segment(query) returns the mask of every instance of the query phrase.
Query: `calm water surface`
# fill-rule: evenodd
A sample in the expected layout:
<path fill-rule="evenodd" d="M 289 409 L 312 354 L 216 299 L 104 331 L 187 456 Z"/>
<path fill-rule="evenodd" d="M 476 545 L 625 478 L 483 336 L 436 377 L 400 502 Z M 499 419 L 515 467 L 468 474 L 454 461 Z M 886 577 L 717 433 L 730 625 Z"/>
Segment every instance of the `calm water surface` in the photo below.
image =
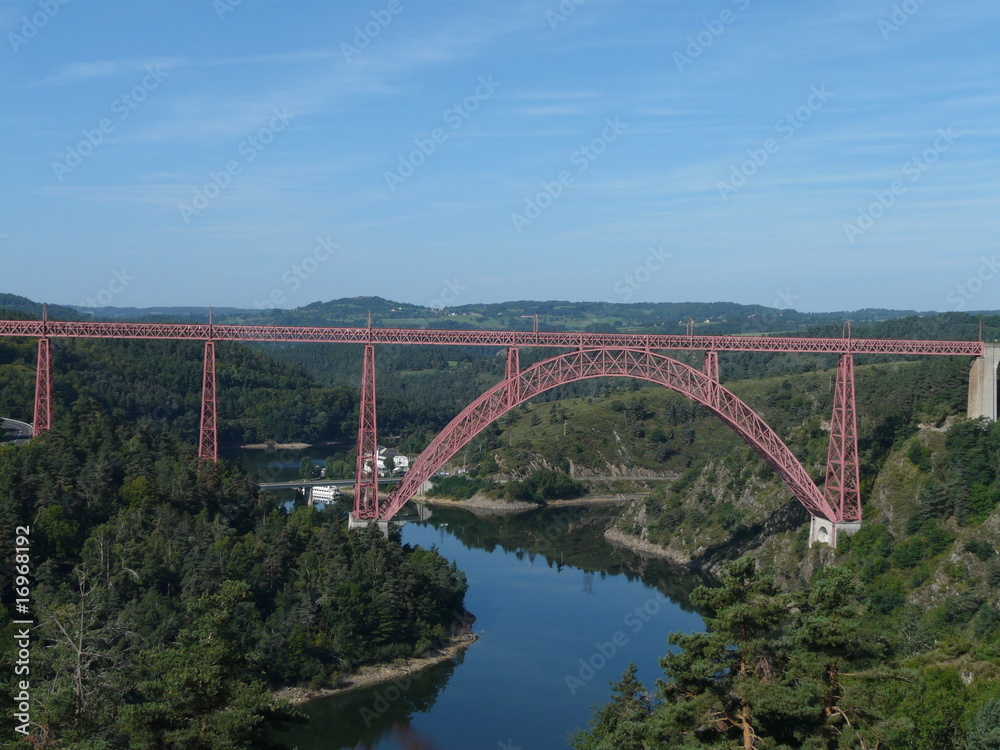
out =
<path fill-rule="evenodd" d="M 411 679 L 315 701 L 304 708 L 311 722 L 279 737 L 283 743 L 301 750 L 339 750 L 350 748 L 409 750 L 546 750 L 567 747 L 567 735 L 587 724 L 592 706 L 605 702 L 610 694 L 609 681 L 618 680 L 630 661 L 637 662 L 639 678 L 652 690 L 659 676 L 658 658 L 666 652 L 669 632 L 702 630 L 702 619 L 685 607 L 687 592 L 701 581 L 665 563 L 645 561 L 629 553 L 614 550 L 602 539 L 608 511 L 567 509 L 537 511 L 502 520 L 484 521 L 462 510 L 436 510 L 427 524 L 408 523 L 403 530 L 404 543 L 437 548 L 465 572 L 470 583 L 465 605 L 478 619 L 474 628 L 481 638 L 456 660 L 412 675 Z"/>

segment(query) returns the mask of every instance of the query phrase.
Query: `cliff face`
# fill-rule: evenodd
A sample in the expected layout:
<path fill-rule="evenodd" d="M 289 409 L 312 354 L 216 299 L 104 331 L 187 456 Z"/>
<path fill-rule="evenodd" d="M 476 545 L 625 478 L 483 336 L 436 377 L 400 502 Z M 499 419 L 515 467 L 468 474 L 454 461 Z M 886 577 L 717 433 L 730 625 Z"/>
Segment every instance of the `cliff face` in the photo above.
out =
<path fill-rule="evenodd" d="M 887 611 L 906 606 L 926 612 L 940 607 L 939 618 L 955 617 L 953 604 L 966 616 L 1000 619 L 1000 514 L 1000 427 L 963 419 L 968 378 L 968 363 L 931 359 L 925 361 L 857 365 L 858 421 L 864 524 L 856 537 L 841 540 L 841 548 L 807 547 L 809 516 L 773 471 L 713 414 L 666 389 L 610 386 L 592 396 L 534 404 L 501 419 L 495 439 L 485 446 L 505 472 L 521 473 L 538 463 L 572 473 L 596 494 L 629 495 L 606 534 L 611 541 L 694 568 L 713 572 L 725 561 L 748 553 L 773 569 L 789 588 L 808 578 L 818 566 L 839 563 L 852 565 L 880 608 Z M 833 370 L 806 370 L 767 378 L 729 382 L 725 385 L 759 413 L 791 449 L 816 481 L 822 483 L 827 458 Z"/>
<path fill-rule="evenodd" d="M 962 518 L 961 511 L 938 510 L 938 518 L 927 518 L 937 473 L 952 460 L 939 429 L 920 428 L 911 439 L 892 449 L 866 487 L 862 533 L 834 550 L 824 546 L 807 547 L 808 514 L 774 475 L 761 477 L 752 466 L 735 472 L 724 459 L 709 462 L 686 487 L 658 490 L 627 505 L 605 534 L 611 542 L 646 554 L 660 556 L 692 568 L 716 573 L 725 561 L 748 554 L 775 571 L 777 579 L 793 589 L 822 565 L 855 564 L 863 581 L 891 606 L 908 606 L 944 621 L 1000 618 L 1000 506 L 981 518 Z M 927 452 L 919 467 L 912 457 L 921 455 L 914 442 Z M 960 510 L 965 494 L 953 498 Z M 959 487 L 959 492 L 975 494 L 976 490 Z"/>
<path fill-rule="evenodd" d="M 772 538 L 791 534 L 793 543 L 798 530 L 808 523 L 808 514 L 796 500 L 790 498 L 786 487 L 768 470 L 749 462 L 736 463 L 719 459 L 711 461 L 698 472 L 689 485 L 676 488 L 663 488 L 629 504 L 608 531 L 609 540 L 667 558 L 690 567 L 712 571 L 718 569 L 724 561 L 761 550 Z"/>

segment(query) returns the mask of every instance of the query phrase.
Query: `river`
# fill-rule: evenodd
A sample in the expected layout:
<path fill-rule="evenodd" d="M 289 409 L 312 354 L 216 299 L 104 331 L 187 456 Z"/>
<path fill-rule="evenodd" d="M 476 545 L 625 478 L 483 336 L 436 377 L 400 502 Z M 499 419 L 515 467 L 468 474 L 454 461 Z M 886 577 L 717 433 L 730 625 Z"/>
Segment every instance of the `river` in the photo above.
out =
<path fill-rule="evenodd" d="M 692 574 L 661 561 L 651 561 L 611 547 L 602 537 L 610 510 L 599 508 L 546 509 L 495 520 L 483 520 L 464 510 L 435 508 L 430 522 L 405 524 L 403 543 L 437 548 L 469 577 L 466 606 L 478 619 L 474 628 L 480 638 L 457 659 L 397 681 L 317 700 L 303 706 L 310 723 L 275 737 L 288 747 L 300 750 L 337 750 L 355 748 L 390 750 L 550 750 L 567 747 L 567 735 L 587 725 L 593 706 L 608 701 L 611 681 L 618 680 L 632 660 L 638 665 L 638 677 L 652 691 L 661 673 L 657 660 L 667 651 L 667 635 L 675 629 L 688 632 L 703 629 L 702 619 L 685 604 L 688 593 L 699 581 Z"/>

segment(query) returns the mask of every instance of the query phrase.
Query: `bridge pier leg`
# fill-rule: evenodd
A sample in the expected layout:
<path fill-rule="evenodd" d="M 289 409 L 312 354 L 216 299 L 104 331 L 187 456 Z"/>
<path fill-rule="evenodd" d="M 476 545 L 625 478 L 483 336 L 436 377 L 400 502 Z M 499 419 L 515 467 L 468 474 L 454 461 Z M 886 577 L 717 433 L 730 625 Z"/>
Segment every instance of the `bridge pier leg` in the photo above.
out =
<path fill-rule="evenodd" d="M 811 516 L 808 545 L 810 549 L 816 544 L 824 544 L 836 549 L 839 536 L 850 536 L 857 532 L 861 527 L 860 521 L 847 521 L 835 522 L 822 517 Z"/>
<path fill-rule="evenodd" d="M 1000 345 L 992 344 L 984 344 L 984 356 L 975 359 L 970 373 L 967 415 L 970 419 L 984 417 L 992 421 L 996 421 L 998 416 L 997 395 L 997 369 L 1000 362 Z"/>
<path fill-rule="evenodd" d="M 349 528 L 354 528 L 358 525 L 367 525 L 368 521 L 379 518 L 378 479 L 378 445 L 376 411 L 375 353 L 373 344 L 366 344 L 364 353 L 357 449 L 354 507 Z"/>
<path fill-rule="evenodd" d="M 720 373 L 718 357 L 718 352 L 714 350 L 710 350 L 705 353 L 703 369 L 704 374 L 709 377 L 712 381 L 716 383 L 720 382 Z"/>
<path fill-rule="evenodd" d="M 199 448 L 199 459 L 217 461 L 218 455 L 217 412 L 216 389 L 216 365 L 215 344 L 214 340 L 206 340 L 204 350 L 203 382 L 200 425 Z"/>
<path fill-rule="evenodd" d="M 833 509 L 838 523 L 844 522 L 861 523 L 861 510 L 860 489 L 853 354 L 842 354 L 839 361 L 831 424 L 825 487 L 824 491 L 827 502 Z"/>
<path fill-rule="evenodd" d="M 39 338 L 38 345 L 36 376 L 36 382 L 32 437 L 36 437 L 51 428 L 52 390 L 50 341 L 47 337 Z"/>
<path fill-rule="evenodd" d="M 518 403 L 520 399 L 520 381 L 519 376 L 521 371 L 520 367 L 519 350 L 516 346 L 508 347 L 505 368 L 505 380 L 508 386 L 506 396 L 508 406 L 512 407 Z"/>

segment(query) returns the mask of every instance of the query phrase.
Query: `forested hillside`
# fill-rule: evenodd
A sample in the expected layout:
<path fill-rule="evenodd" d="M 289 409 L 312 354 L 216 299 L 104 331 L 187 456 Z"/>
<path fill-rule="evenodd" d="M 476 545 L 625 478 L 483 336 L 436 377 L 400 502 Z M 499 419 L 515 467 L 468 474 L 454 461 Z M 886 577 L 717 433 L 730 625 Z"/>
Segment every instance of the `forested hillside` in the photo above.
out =
<path fill-rule="evenodd" d="M 846 566 L 820 569 L 804 587 L 792 594 L 782 590 L 750 557 L 724 565 L 719 586 L 696 588 L 691 600 L 705 616 L 707 632 L 669 635 L 672 650 L 660 660 L 666 679 L 658 682 L 654 693 L 637 681 L 633 664 L 613 687 L 612 701 L 597 709 L 588 731 L 571 738 L 575 750 L 620 750 L 734 748 L 749 750 L 989 750 L 1000 740 L 1000 685 L 997 668 L 998 648 L 996 637 L 976 645 L 974 662 L 956 663 L 954 657 L 963 647 L 951 640 L 924 654 L 895 621 L 873 614 L 854 570 Z"/>
<path fill-rule="evenodd" d="M 67 407 L 84 396 L 94 399 L 117 420 L 131 422 L 150 420 L 193 443 L 197 439 L 202 371 L 202 346 L 196 342 L 69 340 L 52 341 L 56 424 L 65 418 Z M 217 374 L 219 386 L 220 438 L 225 443 L 260 442 L 269 439 L 292 441 L 344 440 L 357 429 L 351 418 L 356 409 L 356 392 L 348 387 L 324 388 L 303 371 L 281 364 L 264 352 L 236 344 L 217 345 Z M 34 387 L 35 342 L 31 340 L 0 339 L 0 415 L 31 422 Z"/>
<path fill-rule="evenodd" d="M 666 390 L 629 381 L 590 381 L 592 395 L 525 405 L 473 440 L 462 458 L 472 478 L 449 480 L 452 494 L 461 496 L 463 485 L 509 496 L 494 478 L 527 478 L 539 472 L 568 472 L 596 492 L 643 496 L 627 502 L 608 533 L 611 540 L 658 550 L 673 561 L 722 574 L 729 593 L 701 592 L 692 601 L 709 617 L 711 636 L 676 636 L 671 642 L 682 650 L 664 658 L 667 681 L 653 697 L 627 673 L 612 702 L 598 711 L 591 732 L 575 738 L 578 749 L 730 747 L 752 735 L 751 748 L 906 748 L 940 750 L 992 747 L 1000 728 L 1000 509 L 1000 425 L 964 419 L 969 363 L 968 358 L 926 358 L 914 361 L 860 364 L 856 374 L 864 523 L 857 536 L 842 539 L 838 549 L 806 548 L 808 515 L 761 459 L 711 413 Z M 766 417 L 821 485 L 824 477 L 835 370 L 818 367 L 764 379 L 729 381 L 723 366 L 723 383 Z M 762 578 L 745 566 L 725 573 L 727 563 L 742 556 L 767 570 Z M 749 615 L 755 624 L 746 632 L 739 623 Z"/>
<path fill-rule="evenodd" d="M 719 574 L 727 562 L 748 554 L 766 574 L 741 568 L 746 592 L 780 590 L 767 627 L 748 641 L 728 625 L 731 603 L 703 594 L 695 598 L 719 627 L 712 642 L 678 641 L 681 653 L 665 667 L 682 684 L 705 666 L 736 654 L 763 670 L 744 684 L 702 678 L 687 697 L 662 689 L 654 702 L 626 676 L 615 704 L 599 713 L 593 734 L 577 738 L 580 748 L 642 747 L 616 723 L 625 713 L 634 732 L 689 731 L 690 747 L 728 746 L 736 733 L 692 728 L 699 711 L 745 709 L 781 717 L 797 694 L 806 706 L 793 733 L 764 735 L 767 720 L 758 721 L 760 747 L 866 747 L 959 750 L 967 735 L 990 735 L 1000 656 L 1000 427 L 964 419 L 969 359 L 857 357 L 857 384 L 864 526 L 836 550 L 806 548 L 806 514 L 768 467 L 712 414 L 665 389 L 622 379 L 592 379 L 549 391 L 485 428 L 456 459 L 470 474 L 442 482 L 437 491 L 463 498 L 478 492 L 540 503 L 585 492 L 629 495 L 607 533 L 617 542 L 654 548 L 676 562 Z M 56 430 L 25 448 L 0 450 L 0 494 L 5 534 L 19 518 L 31 517 L 42 571 L 39 600 L 55 618 L 93 614 L 93 685 L 71 677 L 85 656 L 49 626 L 42 672 L 53 693 L 44 703 L 56 727 L 113 726 L 112 744 L 130 732 L 171 732 L 182 738 L 191 726 L 164 726 L 149 705 L 177 700 L 178 713 L 188 710 L 173 685 L 189 686 L 177 652 L 211 635 L 222 650 L 197 657 L 228 664 L 219 681 L 260 673 L 266 683 L 329 679 L 342 667 L 416 647 L 447 624 L 422 614 L 453 609 L 465 585 L 437 556 L 344 536 L 341 520 L 300 510 L 288 517 L 270 513 L 254 499 L 247 478 L 227 468 L 209 472 L 194 461 L 202 353 L 198 343 L 55 341 Z M 361 349 L 353 346 L 246 346 L 219 344 L 219 386 L 224 440 L 354 440 Z M 418 452 L 451 417 L 503 376 L 504 359 L 497 350 L 379 346 L 379 429 L 409 453 Z M 824 479 L 836 358 L 829 355 L 721 354 L 722 382 L 763 415 L 820 484 Z M 29 420 L 34 380 L 34 342 L 0 340 L 0 414 Z M 974 315 L 892 318 L 853 327 L 854 336 L 976 339 L 981 321 Z M 206 696 L 218 731 L 241 731 L 277 711 L 258 681 L 250 693 Z M 853 684 L 832 683 L 823 640 L 860 622 L 880 632 L 870 651 L 849 651 L 835 668 L 858 678 Z M 316 561 L 332 554 L 354 575 L 365 576 L 364 560 L 391 558 L 397 575 L 379 583 L 376 603 L 367 602 L 357 580 L 325 580 Z M 339 622 L 379 636 L 353 653 Z M 235 630 L 208 614 L 221 608 L 247 614 Z M 306 617 L 305 590 L 336 608 Z M 433 605 L 420 604 L 415 593 L 430 580 L 440 581 Z M 801 335 L 839 336 L 847 332 L 832 320 Z M 985 317 L 983 338 L 1000 339 L 1000 317 Z M 523 367 L 554 354 L 553 350 L 523 350 Z M 844 624 L 817 634 L 809 614 Z M 177 683 L 159 682 L 156 673 L 177 668 Z M 700 367 L 700 353 L 681 352 L 677 358 Z M 245 714 L 227 714 L 233 701 L 250 707 Z M 396 621 L 378 606 L 407 613 Z M 820 602 L 835 583 L 839 598 Z M 783 704 L 760 702 L 765 692 Z M 941 710 L 921 713 L 927 701 Z"/>
<path fill-rule="evenodd" d="M 198 462 L 193 449 L 149 420 L 123 422 L 90 397 L 81 397 L 60 419 L 56 428 L 26 446 L 0 448 L 0 535 L 11 541 L 20 535 L 30 549 L 32 635 L 30 674 L 33 732 L 47 747 L 80 750 L 268 748 L 267 733 L 276 721 L 295 716 L 270 693 L 274 687 L 299 684 L 325 686 L 359 665 L 419 653 L 468 621 L 463 608 L 465 577 L 436 552 L 400 546 L 398 537 L 384 539 L 374 526 L 369 533 L 348 533 L 343 514 L 302 507 L 287 515 L 257 491 L 255 479 L 227 465 Z M 0 589 L 7 616 L 3 641 L 2 700 L 11 705 L 15 693 L 12 567 L 0 571 Z M 2 730 L 3 747 L 21 747 L 8 720 Z"/>
<path fill-rule="evenodd" d="M 541 301 L 522 300 L 497 303 L 479 303 L 445 307 L 428 307 L 371 296 L 320 301 L 292 309 L 261 307 L 254 309 L 216 308 L 216 322 L 324 326 L 367 326 L 370 314 L 372 324 L 379 327 L 483 328 L 513 330 L 531 330 L 538 315 L 541 330 L 647 330 L 664 333 L 684 333 L 690 320 L 700 333 L 759 333 L 800 330 L 820 325 L 842 323 L 846 318 L 860 324 L 917 315 L 915 311 L 868 309 L 846 312 L 808 313 L 775 305 L 794 302 L 794 297 L 783 298 L 779 295 L 773 307 L 722 302 L 670 302 L 656 303 Z M 136 308 L 79 308 L 75 311 L 102 319 L 147 319 L 203 322 L 207 320 L 207 309 L 184 307 Z M 7 295 L 12 305 L 28 311 L 28 306 L 39 307 L 24 298 Z"/>

